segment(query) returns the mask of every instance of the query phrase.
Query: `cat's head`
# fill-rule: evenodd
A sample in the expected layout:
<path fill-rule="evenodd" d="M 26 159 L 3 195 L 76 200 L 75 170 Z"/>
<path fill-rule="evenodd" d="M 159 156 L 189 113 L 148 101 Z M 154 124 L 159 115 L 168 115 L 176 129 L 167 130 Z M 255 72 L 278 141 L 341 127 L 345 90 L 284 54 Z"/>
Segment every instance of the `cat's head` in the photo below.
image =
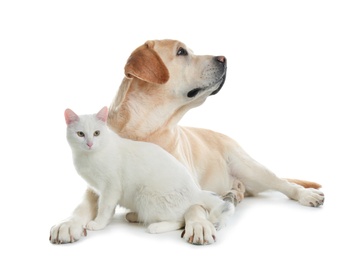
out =
<path fill-rule="evenodd" d="M 101 147 L 103 142 L 105 142 L 106 135 L 105 134 L 108 130 L 106 125 L 108 113 L 107 107 L 103 107 L 97 114 L 85 115 L 78 115 L 70 109 L 66 109 L 64 113 L 65 119 L 67 126 L 67 139 L 72 149 L 87 151 L 93 151 Z"/>

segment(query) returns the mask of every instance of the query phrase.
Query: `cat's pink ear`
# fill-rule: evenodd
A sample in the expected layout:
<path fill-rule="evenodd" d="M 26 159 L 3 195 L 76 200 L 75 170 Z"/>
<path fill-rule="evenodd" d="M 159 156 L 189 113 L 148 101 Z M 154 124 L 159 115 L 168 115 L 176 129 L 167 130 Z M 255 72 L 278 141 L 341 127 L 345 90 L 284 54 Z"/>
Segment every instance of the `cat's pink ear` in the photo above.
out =
<path fill-rule="evenodd" d="M 77 114 L 70 109 L 66 109 L 64 113 L 66 124 L 68 125 L 74 122 L 79 120 L 79 118 Z"/>
<path fill-rule="evenodd" d="M 104 107 L 97 113 L 96 117 L 100 120 L 104 122 L 108 121 L 107 120 L 108 113 L 108 109 L 106 106 Z"/>

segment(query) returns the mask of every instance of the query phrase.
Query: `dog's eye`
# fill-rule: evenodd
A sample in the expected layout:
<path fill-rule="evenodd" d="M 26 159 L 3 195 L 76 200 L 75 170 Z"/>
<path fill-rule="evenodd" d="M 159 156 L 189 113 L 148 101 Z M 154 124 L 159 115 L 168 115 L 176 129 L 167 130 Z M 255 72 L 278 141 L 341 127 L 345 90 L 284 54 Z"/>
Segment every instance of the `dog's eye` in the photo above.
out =
<path fill-rule="evenodd" d="M 180 47 L 177 52 L 177 56 L 184 56 L 188 55 L 188 53 L 184 48 Z"/>
<path fill-rule="evenodd" d="M 82 132 L 80 131 L 76 133 L 78 134 L 77 135 L 80 137 L 84 137 L 86 135 Z"/>

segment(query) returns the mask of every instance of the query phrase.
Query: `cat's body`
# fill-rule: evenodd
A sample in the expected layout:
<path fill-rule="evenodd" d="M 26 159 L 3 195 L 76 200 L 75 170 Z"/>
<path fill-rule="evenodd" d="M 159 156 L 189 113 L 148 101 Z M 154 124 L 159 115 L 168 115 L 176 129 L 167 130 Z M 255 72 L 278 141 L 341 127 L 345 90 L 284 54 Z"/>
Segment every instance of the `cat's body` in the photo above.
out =
<path fill-rule="evenodd" d="M 201 190 L 195 183 L 184 165 L 177 160 L 171 155 L 155 144 L 129 140 L 120 137 L 106 126 L 107 108 L 105 107 L 95 115 L 85 115 L 79 116 L 69 109 L 64 113 L 67 124 L 67 139 L 72 150 L 74 164 L 77 171 L 86 181 L 89 185 L 99 196 L 97 217 L 86 225 L 86 229 L 95 230 L 104 228 L 111 218 L 117 205 L 130 209 L 133 213 L 128 216 L 131 221 L 137 213 L 137 220 L 149 225 L 148 230 L 152 233 L 157 233 L 179 229 L 184 226 L 184 216 L 189 208 L 196 204 L 202 205 L 210 212 L 208 221 L 217 227 L 222 227 L 234 210 L 234 206 L 230 203 L 222 200 L 213 193 Z"/>

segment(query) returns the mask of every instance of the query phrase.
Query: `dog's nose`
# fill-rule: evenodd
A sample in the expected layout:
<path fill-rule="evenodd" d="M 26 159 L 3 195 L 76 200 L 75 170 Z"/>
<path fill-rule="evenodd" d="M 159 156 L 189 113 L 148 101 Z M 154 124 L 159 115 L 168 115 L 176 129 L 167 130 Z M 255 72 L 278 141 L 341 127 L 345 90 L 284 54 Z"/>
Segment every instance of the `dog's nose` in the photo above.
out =
<path fill-rule="evenodd" d="M 224 56 L 216 56 L 215 59 L 217 61 L 221 63 L 227 64 L 226 63 L 226 57 Z"/>

